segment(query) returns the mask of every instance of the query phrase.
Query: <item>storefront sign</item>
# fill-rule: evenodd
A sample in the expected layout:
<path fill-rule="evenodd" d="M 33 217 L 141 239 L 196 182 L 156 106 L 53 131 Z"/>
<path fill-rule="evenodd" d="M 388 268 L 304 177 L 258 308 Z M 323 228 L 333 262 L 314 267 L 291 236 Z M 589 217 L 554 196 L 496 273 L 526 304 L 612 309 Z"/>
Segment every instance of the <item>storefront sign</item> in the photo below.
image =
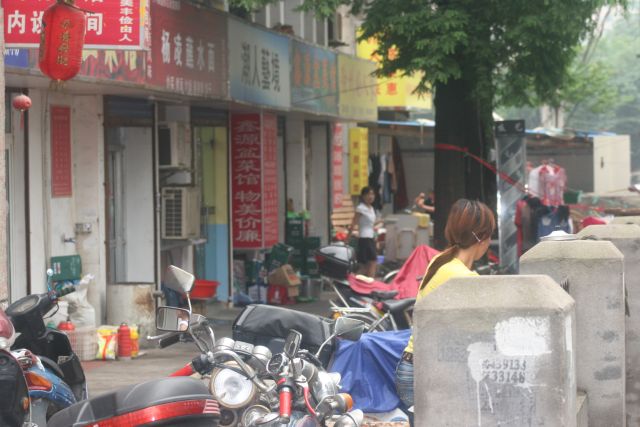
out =
<path fill-rule="evenodd" d="M 414 92 L 421 80 L 423 73 L 417 73 L 411 76 L 400 77 L 401 72 L 397 72 L 396 76 L 385 78 L 377 78 L 377 83 L 376 90 L 378 107 L 395 109 L 412 110 L 428 110 L 432 108 L 431 96 L 429 94 L 423 95 L 419 95 Z M 372 60 L 377 64 L 382 60 L 375 52 L 378 48 L 378 44 L 376 40 L 372 38 L 361 42 L 357 45 L 357 55 L 361 58 Z M 388 55 L 393 58 L 394 52 L 392 49 Z"/>
<path fill-rule="evenodd" d="M 76 0 L 74 4 L 80 8 L 92 12 L 86 14 L 86 23 L 85 48 L 106 49 L 131 49 L 135 50 L 144 48 L 144 35 L 146 0 Z M 5 46 L 10 47 L 38 47 L 40 42 L 40 35 L 42 28 L 41 22 L 44 11 L 57 0 L 2 0 L 2 6 L 4 10 L 4 28 Z"/>
<path fill-rule="evenodd" d="M 179 94 L 203 97 L 227 97 L 227 72 L 226 55 L 227 19 L 221 14 L 197 8 L 184 1 L 153 0 L 151 5 L 152 31 L 152 45 L 151 60 L 147 70 L 149 83 Z"/>
<path fill-rule="evenodd" d="M 51 119 L 51 186 L 52 197 L 72 197 L 72 192 L 71 130 L 70 129 L 71 111 L 69 106 L 52 106 L 50 111 Z"/>
<path fill-rule="evenodd" d="M 257 104 L 286 108 L 290 107 L 290 66 L 289 47 L 290 39 L 284 36 L 267 31 L 231 18 L 228 23 L 229 59 L 229 74 L 231 90 L 231 99 Z"/>
<path fill-rule="evenodd" d="M 232 219 L 233 247 L 237 249 L 256 249 L 273 246 L 278 240 L 277 143 L 277 121 L 275 115 L 265 114 L 232 114 L 230 119 L 231 133 Z"/>
<path fill-rule="evenodd" d="M 342 201 L 344 193 L 343 178 L 343 126 L 340 122 L 333 125 L 332 142 L 331 168 L 332 190 L 332 205 L 334 209 L 342 207 Z"/>
<path fill-rule="evenodd" d="M 263 201 L 264 247 L 271 247 L 277 243 L 279 237 L 278 194 L 277 141 L 278 136 L 277 132 L 277 117 L 272 114 L 262 113 L 262 140 L 263 160 L 262 164 L 263 190 Z"/>
<path fill-rule="evenodd" d="M 26 49 L 20 49 L 11 48 L 5 49 L 4 56 L 4 63 L 6 67 L 25 68 L 29 68 L 29 51 Z"/>
<path fill-rule="evenodd" d="M 375 70 L 375 65 L 373 62 L 357 58 L 348 55 L 338 54 L 339 95 L 339 113 L 342 118 L 348 118 L 361 121 L 377 121 L 376 89 L 376 79 L 372 74 Z"/>
<path fill-rule="evenodd" d="M 337 114 L 338 110 L 337 99 L 337 68 L 336 53 L 295 40 L 292 43 L 293 60 L 292 58 L 291 107 L 316 113 Z"/>
<path fill-rule="evenodd" d="M 360 195 L 362 188 L 368 185 L 368 129 L 356 127 L 349 129 L 349 140 L 350 160 L 349 164 L 350 178 L 350 195 Z"/>
<path fill-rule="evenodd" d="M 100 79 L 125 82 L 129 83 L 142 84 L 146 83 L 145 70 L 145 53 L 140 51 L 106 50 L 85 49 L 83 52 L 83 59 L 79 75 Z"/>

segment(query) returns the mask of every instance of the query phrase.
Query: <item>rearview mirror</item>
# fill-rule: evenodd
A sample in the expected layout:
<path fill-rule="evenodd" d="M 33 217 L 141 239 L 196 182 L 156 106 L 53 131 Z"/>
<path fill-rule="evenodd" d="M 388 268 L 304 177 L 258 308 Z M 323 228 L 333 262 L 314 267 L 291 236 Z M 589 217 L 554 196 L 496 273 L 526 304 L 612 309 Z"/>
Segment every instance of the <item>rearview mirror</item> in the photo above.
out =
<path fill-rule="evenodd" d="M 182 332 L 188 330 L 190 321 L 190 313 L 188 310 L 174 307 L 158 307 L 156 314 L 156 328 L 163 331 Z"/>
<path fill-rule="evenodd" d="M 355 341 L 359 340 L 364 330 L 365 324 L 363 321 L 346 317 L 340 317 L 335 321 L 334 331 L 335 335 L 346 340 Z"/>
<path fill-rule="evenodd" d="M 302 337 L 301 333 L 295 330 L 291 330 L 288 335 L 284 345 L 284 351 L 287 356 L 291 359 L 295 357 L 300 347 Z"/>
<path fill-rule="evenodd" d="M 194 275 L 173 265 L 171 265 L 167 268 L 164 280 L 164 285 L 175 291 L 181 293 L 189 293 L 194 285 L 195 279 Z"/>

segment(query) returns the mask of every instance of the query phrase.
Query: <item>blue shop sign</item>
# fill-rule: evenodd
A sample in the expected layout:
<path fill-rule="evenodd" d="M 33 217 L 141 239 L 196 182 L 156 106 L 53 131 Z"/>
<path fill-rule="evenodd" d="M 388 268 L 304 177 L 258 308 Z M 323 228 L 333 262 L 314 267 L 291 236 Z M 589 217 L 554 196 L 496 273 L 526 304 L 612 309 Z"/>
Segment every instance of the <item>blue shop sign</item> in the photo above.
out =
<path fill-rule="evenodd" d="M 289 108 L 290 104 L 290 38 L 267 31 L 231 18 L 228 26 L 229 66 L 230 90 L 232 99 L 261 105 Z"/>
<path fill-rule="evenodd" d="M 292 58 L 291 105 L 293 109 L 299 109 L 316 113 L 321 113 L 337 115 L 338 111 L 337 66 L 337 57 L 334 52 L 295 40 L 292 44 Z"/>
<path fill-rule="evenodd" d="M 29 67 L 29 49 L 10 48 L 6 48 L 4 55 L 4 62 L 6 67 L 25 68 Z"/>

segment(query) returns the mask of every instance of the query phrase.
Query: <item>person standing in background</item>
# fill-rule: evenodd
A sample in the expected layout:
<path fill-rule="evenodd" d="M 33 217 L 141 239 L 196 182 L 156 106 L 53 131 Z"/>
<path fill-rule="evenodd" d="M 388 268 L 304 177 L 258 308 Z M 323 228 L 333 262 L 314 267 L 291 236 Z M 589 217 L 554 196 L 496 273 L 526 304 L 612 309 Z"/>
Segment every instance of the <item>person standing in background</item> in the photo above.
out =
<path fill-rule="evenodd" d="M 377 217 L 373 204 L 375 197 L 374 190 L 370 187 L 364 187 L 361 191 L 360 198 L 360 202 L 357 207 L 347 238 L 348 241 L 357 225 L 358 233 L 358 238 L 356 250 L 359 267 L 359 273 L 370 277 L 374 277 L 376 269 L 377 259 L 377 255 L 374 226 L 375 226 Z"/>

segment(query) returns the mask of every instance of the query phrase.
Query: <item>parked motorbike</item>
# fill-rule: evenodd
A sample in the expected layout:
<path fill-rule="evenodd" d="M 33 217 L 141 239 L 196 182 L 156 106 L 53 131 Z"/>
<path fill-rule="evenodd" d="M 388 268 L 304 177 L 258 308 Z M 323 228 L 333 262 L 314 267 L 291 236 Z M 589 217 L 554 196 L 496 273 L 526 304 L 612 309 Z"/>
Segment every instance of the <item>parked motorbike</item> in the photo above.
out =
<path fill-rule="evenodd" d="M 202 353 L 171 376 L 188 376 L 198 373 L 209 380 L 209 389 L 220 405 L 221 416 L 219 425 L 226 427 L 236 426 L 251 427 L 259 425 L 278 426 L 314 426 L 347 411 L 348 398 L 338 393 L 339 375 L 326 373 L 319 358 L 323 348 L 337 336 L 354 340 L 361 335 L 364 325 L 360 322 L 345 318 L 337 320 L 333 332 L 315 353 L 299 349 L 301 339 L 297 342 L 295 367 L 285 371 L 272 368 L 276 365 L 284 367 L 284 361 L 291 361 L 280 354 L 273 356 L 267 347 L 229 338 L 222 338 L 216 341 L 213 329 L 205 317 L 190 312 L 190 310 L 172 307 L 159 307 L 157 311 L 156 328 L 169 333 L 149 339 L 160 339 L 160 346 L 166 346 L 178 342 L 181 334 L 190 334 Z M 305 405 L 288 405 L 287 416 L 270 419 L 268 415 L 282 409 L 282 393 L 277 381 L 288 375 L 290 385 L 297 384 L 294 380 L 307 384 L 307 392 L 300 388 L 302 398 L 306 397 Z M 346 416 L 338 426 L 357 426 L 358 412 Z M 294 375 L 297 366 L 300 374 L 307 374 L 306 380 Z M 334 404 L 330 399 L 332 395 L 341 405 Z M 291 386 L 290 394 L 299 390 Z M 354 419 L 352 425 L 346 422 Z"/>
<path fill-rule="evenodd" d="M 315 256 L 321 276 L 329 284 L 338 298 L 330 301 L 334 319 L 343 316 L 363 321 L 367 332 L 408 329 L 411 325 L 411 310 L 415 302 L 415 298 L 410 298 L 398 300 L 394 299 L 398 294 L 397 290 L 380 288 L 369 290 L 364 285 L 355 289 L 350 282 L 349 275 L 355 270 L 355 257 L 353 248 L 342 244 L 335 244 L 322 247 L 316 251 Z"/>
<path fill-rule="evenodd" d="M 196 379 L 184 377 L 169 377 L 121 388 L 74 404 L 61 410 L 51 417 L 47 425 L 51 427 L 86 426 L 97 427 L 174 426 L 214 427 L 218 425 L 218 420 L 220 415 L 217 401 L 213 398 L 205 384 Z M 167 285 L 173 289 L 188 295 L 193 286 L 195 279 L 191 274 L 174 266 L 169 266 L 165 279 Z M 187 316 L 173 318 L 177 328 L 187 330 L 190 310 L 185 310 Z M 168 318 L 162 322 L 169 322 Z"/>
<path fill-rule="evenodd" d="M 52 290 L 48 283 L 49 292 L 26 296 L 11 304 L 5 311 L 19 335 L 12 346 L 12 354 L 22 368 L 28 387 L 31 410 L 31 421 L 37 425 L 44 426 L 53 414 L 79 401 L 88 397 L 84 372 L 78 357 L 73 351 L 68 337 L 65 333 L 45 326 L 44 318 L 57 304 L 60 297 L 75 291 L 75 287 L 72 285 Z M 48 271 L 49 278 L 53 272 Z"/>
<path fill-rule="evenodd" d="M 29 420 L 29 398 L 27 384 L 21 367 L 19 363 L 11 353 L 10 348 L 15 338 L 15 331 L 12 323 L 3 310 L 0 307 L 0 426 L 20 427 Z"/>

